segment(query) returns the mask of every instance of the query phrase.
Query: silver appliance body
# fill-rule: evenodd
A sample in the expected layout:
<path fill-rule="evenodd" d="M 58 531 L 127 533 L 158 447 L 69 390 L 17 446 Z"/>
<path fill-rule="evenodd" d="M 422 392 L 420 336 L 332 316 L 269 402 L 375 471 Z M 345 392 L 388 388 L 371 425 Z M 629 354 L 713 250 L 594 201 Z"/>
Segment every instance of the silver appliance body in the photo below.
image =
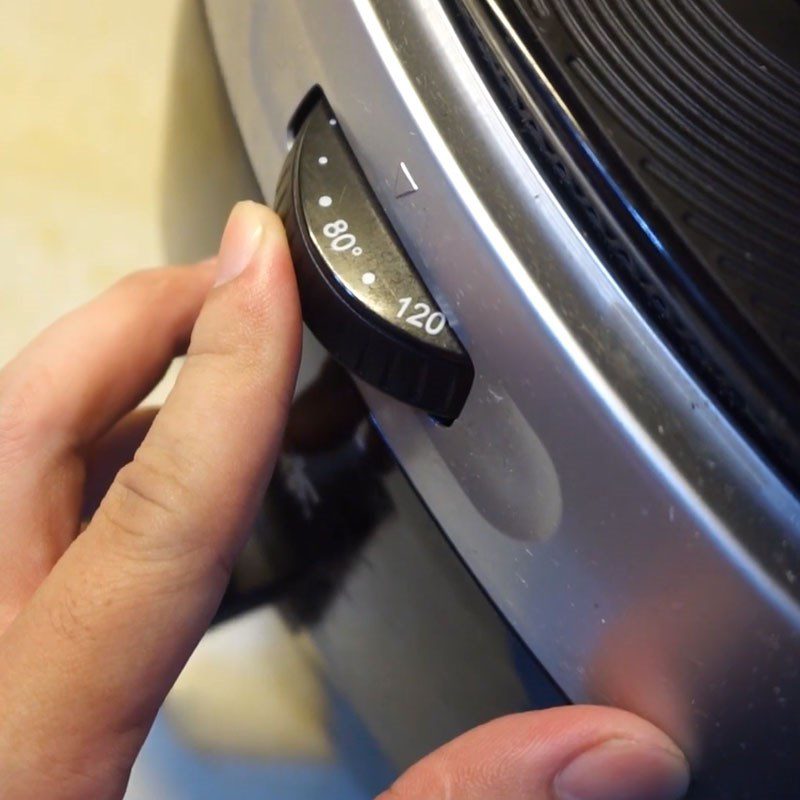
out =
<path fill-rule="evenodd" d="M 489 598 L 571 701 L 620 705 L 665 728 L 689 754 L 699 778 L 693 797 L 710 800 L 794 797 L 788 781 L 797 778 L 800 758 L 800 560 L 800 502 L 728 420 L 648 323 L 597 255 L 514 136 L 439 0 L 206 0 L 210 26 L 234 110 L 259 183 L 269 201 L 290 144 L 289 123 L 309 89 L 321 87 L 397 233 L 475 363 L 475 382 L 462 414 L 450 428 L 363 385 L 372 417 L 412 485 Z M 419 189 L 397 197 L 396 180 L 403 168 Z M 320 357 L 312 344 L 306 359 Z"/>

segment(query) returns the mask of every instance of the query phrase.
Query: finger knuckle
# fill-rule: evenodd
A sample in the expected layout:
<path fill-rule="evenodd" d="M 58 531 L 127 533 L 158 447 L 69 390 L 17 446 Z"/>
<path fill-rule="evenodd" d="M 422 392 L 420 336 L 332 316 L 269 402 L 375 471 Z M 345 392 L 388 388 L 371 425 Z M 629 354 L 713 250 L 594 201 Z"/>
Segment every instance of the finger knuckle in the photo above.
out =
<path fill-rule="evenodd" d="M 126 570 L 136 572 L 139 578 L 163 584 L 164 569 L 171 575 L 169 583 L 174 589 L 209 576 L 227 579 L 233 569 L 229 559 L 215 551 L 212 537 L 203 535 L 208 524 L 202 501 L 192 492 L 188 458 L 147 442 L 138 450 L 134 459 L 120 471 L 98 510 L 114 551 L 120 556 Z"/>
<path fill-rule="evenodd" d="M 256 335 L 244 321 L 241 315 L 236 315 L 238 321 L 225 330 L 217 331 L 213 337 L 193 337 L 188 350 L 184 368 L 188 371 L 199 369 L 211 380 L 217 379 L 224 383 L 246 381 L 251 377 L 262 374 L 264 358 L 261 344 L 262 336 Z"/>
<path fill-rule="evenodd" d="M 252 348 L 242 345 L 229 344 L 222 340 L 218 340 L 212 345 L 189 350 L 183 369 L 189 372 L 196 370 L 202 373 L 204 380 L 211 390 L 215 387 L 245 383 L 253 376 L 259 374 L 259 362 L 257 354 Z"/>
<path fill-rule="evenodd" d="M 176 273 L 173 268 L 152 268 L 131 272 L 124 276 L 115 284 L 115 288 L 133 292 L 150 294 L 170 291 L 174 284 Z"/>
<path fill-rule="evenodd" d="M 258 380 L 270 371 L 268 367 L 286 355 L 287 360 L 299 358 L 301 334 L 302 328 L 298 318 L 278 331 L 281 321 L 269 309 L 265 302 L 243 293 L 244 297 L 235 299 L 236 311 L 229 315 L 230 323 L 224 329 L 218 328 L 211 335 L 205 330 L 193 334 L 187 354 L 186 366 L 190 369 L 200 367 L 209 374 L 236 381 Z"/>
<path fill-rule="evenodd" d="M 153 541 L 168 541 L 169 537 L 152 535 L 168 527 L 183 527 L 187 522 L 185 518 L 191 506 L 188 501 L 190 493 L 185 476 L 185 469 L 174 455 L 163 449 L 146 444 L 140 447 L 132 461 L 120 470 L 100 508 L 107 521 L 111 523 L 121 541 L 135 544 L 136 553 L 148 552 L 150 548 L 142 545 Z"/>
<path fill-rule="evenodd" d="M 132 272 L 120 279 L 111 289 L 111 293 L 118 293 L 133 306 L 137 307 L 142 304 L 159 307 L 177 304 L 182 307 L 186 302 L 187 286 L 197 278 L 199 273 L 180 267 L 159 267 Z"/>
<path fill-rule="evenodd" d="M 85 619 L 86 615 L 82 605 L 84 598 L 68 585 L 60 593 L 57 601 L 48 607 L 49 621 L 52 629 L 57 637 L 71 641 L 80 641 L 91 635 L 91 630 Z"/>

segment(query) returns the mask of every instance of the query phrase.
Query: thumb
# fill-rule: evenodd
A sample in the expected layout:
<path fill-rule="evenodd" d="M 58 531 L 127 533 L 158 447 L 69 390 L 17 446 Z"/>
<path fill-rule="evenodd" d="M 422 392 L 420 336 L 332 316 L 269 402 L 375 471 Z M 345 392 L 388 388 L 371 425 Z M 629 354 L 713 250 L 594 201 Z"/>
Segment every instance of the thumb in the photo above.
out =
<path fill-rule="evenodd" d="M 686 760 L 671 740 L 650 724 L 624 711 L 600 707 L 577 706 L 513 715 L 486 724 L 461 736 L 433 753 L 407 771 L 379 800 L 565 800 L 678 800 L 686 794 L 689 782 L 689 770 Z"/>

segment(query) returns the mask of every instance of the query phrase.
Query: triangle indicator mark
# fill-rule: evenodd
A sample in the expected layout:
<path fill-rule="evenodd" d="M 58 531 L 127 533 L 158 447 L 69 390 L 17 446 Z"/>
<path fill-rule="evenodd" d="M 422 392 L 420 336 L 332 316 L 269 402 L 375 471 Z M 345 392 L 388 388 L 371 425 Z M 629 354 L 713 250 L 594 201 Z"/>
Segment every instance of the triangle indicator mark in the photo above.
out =
<path fill-rule="evenodd" d="M 394 189 L 396 198 L 400 198 L 418 191 L 419 188 L 405 162 L 401 161 L 398 168 Z"/>

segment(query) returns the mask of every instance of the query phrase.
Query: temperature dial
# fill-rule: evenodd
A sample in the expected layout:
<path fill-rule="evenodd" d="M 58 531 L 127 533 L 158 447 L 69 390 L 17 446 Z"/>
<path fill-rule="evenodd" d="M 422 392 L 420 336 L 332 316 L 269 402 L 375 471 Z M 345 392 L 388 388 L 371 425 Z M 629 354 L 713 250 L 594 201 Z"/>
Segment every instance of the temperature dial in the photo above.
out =
<path fill-rule="evenodd" d="M 429 293 L 382 210 L 325 100 L 317 100 L 298 134 L 281 175 L 276 194 L 276 209 L 285 222 L 297 276 L 304 318 L 311 331 L 339 362 L 365 381 L 400 400 L 447 421 L 455 419 L 463 405 L 474 377 L 471 361 L 451 329 L 446 318 Z"/>

